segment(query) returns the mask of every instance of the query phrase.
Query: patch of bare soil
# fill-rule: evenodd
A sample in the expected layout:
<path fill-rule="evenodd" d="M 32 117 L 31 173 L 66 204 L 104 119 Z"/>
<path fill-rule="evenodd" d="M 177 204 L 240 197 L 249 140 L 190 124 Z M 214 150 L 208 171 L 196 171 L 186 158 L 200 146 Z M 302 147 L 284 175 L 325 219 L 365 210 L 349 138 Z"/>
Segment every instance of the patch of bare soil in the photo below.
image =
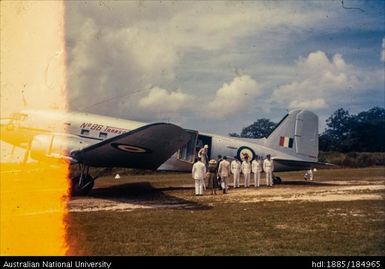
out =
<path fill-rule="evenodd" d="M 70 212 L 120 211 L 131 211 L 137 209 L 175 208 L 186 209 L 208 207 L 212 207 L 219 203 L 248 203 L 271 202 L 289 202 L 293 201 L 314 202 L 343 201 L 370 200 L 385 200 L 385 185 L 383 181 L 363 181 L 333 181 L 311 182 L 289 181 L 284 184 L 271 187 L 262 186 L 258 188 L 253 187 L 232 189 L 225 195 L 218 191 L 218 195 L 213 196 L 207 191 L 205 195 L 201 197 L 195 197 L 194 192 L 193 185 L 185 186 L 169 190 L 158 189 L 146 185 L 142 189 L 141 185 L 135 187 L 133 192 L 134 187 L 129 185 L 115 186 L 111 188 L 97 189 L 94 191 L 95 195 L 87 197 L 78 197 L 71 200 L 68 206 Z"/>

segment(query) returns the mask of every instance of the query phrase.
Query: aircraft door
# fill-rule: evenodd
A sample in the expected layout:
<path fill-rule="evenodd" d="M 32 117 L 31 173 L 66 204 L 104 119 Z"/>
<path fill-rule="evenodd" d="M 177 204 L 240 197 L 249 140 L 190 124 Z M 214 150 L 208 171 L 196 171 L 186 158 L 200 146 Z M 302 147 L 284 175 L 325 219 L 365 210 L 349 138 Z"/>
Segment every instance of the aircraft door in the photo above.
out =
<path fill-rule="evenodd" d="M 210 136 L 202 135 L 198 135 L 198 140 L 196 146 L 196 155 L 195 155 L 198 159 L 198 153 L 200 149 L 204 147 L 204 145 L 208 145 L 208 153 L 207 153 L 209 161 L 211 159 L 212 143 L 212 137 Z M 216 157 L 215 155 L 214 157 Z"/>
<path fill-rule="evenodd" d="M 178 150 L 177 155 L 177 159 L 183 161 L 191 163 L 193 163 L 195 159 L 195 149 L 197 141 L 198 133 L 197 131 L 187 130 L 185 130 L 189 133 L 190 137 L 189 141 L 182 147 Z"/>

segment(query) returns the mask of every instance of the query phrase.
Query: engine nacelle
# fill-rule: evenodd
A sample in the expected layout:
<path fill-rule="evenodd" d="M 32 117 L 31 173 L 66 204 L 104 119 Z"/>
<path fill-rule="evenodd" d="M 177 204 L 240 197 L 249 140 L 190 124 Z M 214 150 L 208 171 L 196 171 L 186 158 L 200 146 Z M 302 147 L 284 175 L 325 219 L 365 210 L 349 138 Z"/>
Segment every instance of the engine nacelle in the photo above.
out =
<path fill-rule="evenodd" d="M 71 152 L 82 149 L 89 144 L 87 143 L 76 136 L 65 134 L 45 134 L 43 135 L 36 135 L 33 139 L 31 144 L 30 155 L 32 159 L 43 161 L 49 159 L 54 159 L 52 158 L 61 159 L 67 159 L 71 160 Z"/>

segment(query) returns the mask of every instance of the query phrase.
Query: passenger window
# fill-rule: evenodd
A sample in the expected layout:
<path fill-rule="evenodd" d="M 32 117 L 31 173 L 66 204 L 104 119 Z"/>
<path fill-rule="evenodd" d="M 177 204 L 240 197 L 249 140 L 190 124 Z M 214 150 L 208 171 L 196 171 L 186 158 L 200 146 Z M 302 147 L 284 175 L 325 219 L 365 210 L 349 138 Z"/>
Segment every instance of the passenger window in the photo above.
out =
<path fill-rule="evenodd" d="M 99 134 L 99 138 L 105 139 L 106 137 L 107 139 L 107 133 L 101 132 Z"/>
<path fill-rule="evenodd" d="M 13 119 L 20 121 L 24 121 L 27 117 L 29 115 L 22 113 L 16 113 L 12 115 Z"/>
<path fill-rule="evenodd" d="M 81 131 L 81 135 L 89 135 L 89 133 L 90 131 L 86 129 L 82 129 Z"/>

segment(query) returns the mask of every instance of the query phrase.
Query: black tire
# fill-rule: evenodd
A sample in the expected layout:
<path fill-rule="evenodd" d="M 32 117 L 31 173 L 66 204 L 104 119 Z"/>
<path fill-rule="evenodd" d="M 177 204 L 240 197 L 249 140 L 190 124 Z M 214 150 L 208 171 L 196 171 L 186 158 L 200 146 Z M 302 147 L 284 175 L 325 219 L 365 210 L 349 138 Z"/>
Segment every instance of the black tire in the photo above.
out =
<path fill-rule="evenodd" d="M 273 184 L 281 184 L 282 183 L 282 179 L 279 177 L 274 176 L 273 179 Z"/>
<path fill-rule="evenodd" d="M 73 196 L 83 196 L 88 194 L 92 189 L 94 185 L 94 179 L 89 175 L 84 177 L 82 186 L 79 186 L 80 175 L 78 176 L 77 176 L 72 179 L 71 194 Z"/>

